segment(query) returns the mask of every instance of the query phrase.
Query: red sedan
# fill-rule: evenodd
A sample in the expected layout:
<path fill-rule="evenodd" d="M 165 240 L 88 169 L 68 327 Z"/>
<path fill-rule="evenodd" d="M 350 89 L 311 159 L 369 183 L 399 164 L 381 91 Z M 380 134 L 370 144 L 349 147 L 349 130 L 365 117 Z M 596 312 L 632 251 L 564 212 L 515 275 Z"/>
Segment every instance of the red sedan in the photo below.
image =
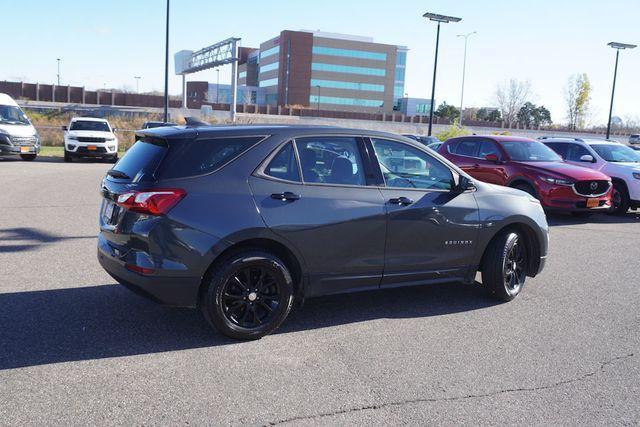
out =
<path fill-rule="evenodd" d="M 556 153 L 538 141 L 526 138 L 507 136 L 477 136 L 473 135 L 449 139 L 440 147 L 439 152 L 470 175 L 484 182 L 520 189 L 538 198 L 545 209 L 578 212 L 586 212 L 611 209 L 611 178 L 600 172 L 586 168 L 565 163 Z"/>

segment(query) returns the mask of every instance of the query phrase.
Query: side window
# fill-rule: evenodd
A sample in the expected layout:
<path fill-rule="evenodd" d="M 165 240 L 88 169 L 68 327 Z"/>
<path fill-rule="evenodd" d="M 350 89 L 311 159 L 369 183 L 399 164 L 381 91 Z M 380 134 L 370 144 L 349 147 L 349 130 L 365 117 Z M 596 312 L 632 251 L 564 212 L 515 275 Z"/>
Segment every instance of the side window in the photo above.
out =
<path fill-rule="evenodd" d="M 300 182 L 300 176 L 292 142 L 289 142 L 274 156 L 265 169 L 264 173 L 269 176 L 280 179 L 289 181 Z"/>
<path fill-rule="evenodd" d="M 322 137 L 307 137 L 296 139 L 296 143 L 300 159 L 304 183 L 340 184 L 345 185 L 366 185 L 365 177 L 357 139 L 353 137 L 337 137 L 326 136 Z"/>
<path fill-rule="evenodd" d="M 494 142 L 492 141 L 481 141 L 478 156 L 479 158 L 483 158 L 484 159 L 487 155 L 492 154 L 496 155 L 499 159 L 500 158 L 502 157 L 500 152 L 498 148 Z"/>
<path fill-rule="evenodd" d="M 454 154 L 471 157 L 476 157 L 478 142 L 471 140 L 462 140 L 456 144 Z"/>
<path fill-rule="evenodd" d="M 546 145 L 554 151 L 564 159 L 566 160 L 567 158 L 567 149 L 569 145 L 570 144 L 562 143 L 548 143 L 544 144 Z"/>
<path fill-rule="evenodd" d="M 584 147 L 580 145 L 576 144 L 567 144 L 566 160 L 578 162 L 580 161 L 580 157 L 584 155 L 591 155 L 588 150 Z"/>
<path fill-rule="evenodd" d="M 409 145 L 394 141 L 379 139 L 372 139 L 373 146 L 386 182 L 387 187 L 398 187 L 427 189 L 450 190 L 453 184 L 453 174 L 449 168 L 428 154 Z"/>

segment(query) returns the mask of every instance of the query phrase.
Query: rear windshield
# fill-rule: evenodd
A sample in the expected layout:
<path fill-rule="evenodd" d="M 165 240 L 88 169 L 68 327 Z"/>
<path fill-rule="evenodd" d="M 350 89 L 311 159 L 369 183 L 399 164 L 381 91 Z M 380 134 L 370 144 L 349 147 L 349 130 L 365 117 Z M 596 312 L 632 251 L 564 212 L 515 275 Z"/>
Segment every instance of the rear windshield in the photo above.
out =
<path fill-rule="evenodd" d="M 170 147 L 169 152 L 161 166 L 158 178 L 163 179 L 181 178 L 200 175 L 212 172 L 234 159 L 265 137 L 259 136 L 251 136 L 249 137 L 234 137 L 203 139 L 174 144 Z"/>
<path fill-rule="evenodd" d="M 109 126 L 106 122 L 98 121 L 86 121 L 78 120 L 80 121 L 75 121 L 71 123 L 70 130 L 79 131 L 93 131 L 110 132 Z"/>
<path fill-rule="evenodd" d="M 150 142 L 140 140 L 135 143 L 125 154 L 114 167 L 113 170 L 121 172 L 123 174 L 111 175 L 114 177 L 138 182 L 153 179 L 153 174 L 162 160 L 168 149 L 166 145 L 160 142 Z"/>

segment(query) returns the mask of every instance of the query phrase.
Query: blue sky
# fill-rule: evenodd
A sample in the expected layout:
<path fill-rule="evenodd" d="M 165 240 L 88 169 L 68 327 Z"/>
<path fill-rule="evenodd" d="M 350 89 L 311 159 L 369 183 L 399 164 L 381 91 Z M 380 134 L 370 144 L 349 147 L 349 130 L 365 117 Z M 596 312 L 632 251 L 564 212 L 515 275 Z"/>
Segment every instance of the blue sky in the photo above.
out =
<path fill-rule="evenodd" d="M 231 2 L 204 0 L 172 0 L 170 54 L 182 49 L 197 49 L 233 35 L 241 37 L 244 46 L 255 46 L 285 29 L 310 29 L 371 36 L 378 42 L 409 46 L 406 92 L 415 97 L 430 97 L 436 26 L 420 16 L 427 11 L 463 17 L 460 23 L 443 25 L 441 36 L 436 100 L 459 105 L 463 49 L 463 42 L 456 34 L 478 31 L 469 41 L 465 106 L 492 105 L 496 84 L 512 77 L 531 80 L 534 101 L 550 108 L 554 122 L 565 122 L 563 88 L 572 73 L 587 73 L 593 84 L 592 113 L 594 123 L 603 123 L 607 116 L 615 52 L 605 45 L 609 40 L 640 44 L 638 28 L 640 0 L 609 0 L 605 2 L 592 0 L 485 1 L 426 1 L 328 0 L 316 1 L 272 0 Z M 0 1 L 0 11 L 4 21 L 0 29 L 1 48 L 0 79 L 36 82 L 54 82 L 56 77 L 56 58 L 61 57 L 61 84 L 84 85 L 89 88 L 113 87 L 135 89 L 134 75 L 141 75 L 141 90 L 161 90 L 163 86 L 164 42 L 164 0 L 56 1 L 40 0 Z M 622 53 L 614 114 L 626 118 L 640 118 L 639 103 L 640 48 Z M 190 79 L 215 81 L 215 70 L 193 74 Z M 170 92 L 176 94 L 180 92 L 180 79 L 171 75 Z M 222 83 L 229 80 L 227 69 L 220 72 Z"/>

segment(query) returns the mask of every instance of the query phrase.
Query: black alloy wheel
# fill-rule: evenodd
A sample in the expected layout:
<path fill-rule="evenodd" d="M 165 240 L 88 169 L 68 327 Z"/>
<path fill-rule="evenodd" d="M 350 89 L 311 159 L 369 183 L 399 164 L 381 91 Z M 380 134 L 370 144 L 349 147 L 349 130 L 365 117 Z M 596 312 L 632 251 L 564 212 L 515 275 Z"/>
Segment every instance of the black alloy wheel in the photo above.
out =
<path fill-rule="evenodd" d="M 220 332 L 232 338 L 241 339 L 258 339 L 274 331 L 284 320 L 292 308 L 294 297 L 294 290 L 292 277 L 286 264 L 273 254 L 259 250 L 244 250 L 227 255 L 216 263 L 205 282 L 206 287 L 200 302 L 200 307 L 207 321 Z"/>

